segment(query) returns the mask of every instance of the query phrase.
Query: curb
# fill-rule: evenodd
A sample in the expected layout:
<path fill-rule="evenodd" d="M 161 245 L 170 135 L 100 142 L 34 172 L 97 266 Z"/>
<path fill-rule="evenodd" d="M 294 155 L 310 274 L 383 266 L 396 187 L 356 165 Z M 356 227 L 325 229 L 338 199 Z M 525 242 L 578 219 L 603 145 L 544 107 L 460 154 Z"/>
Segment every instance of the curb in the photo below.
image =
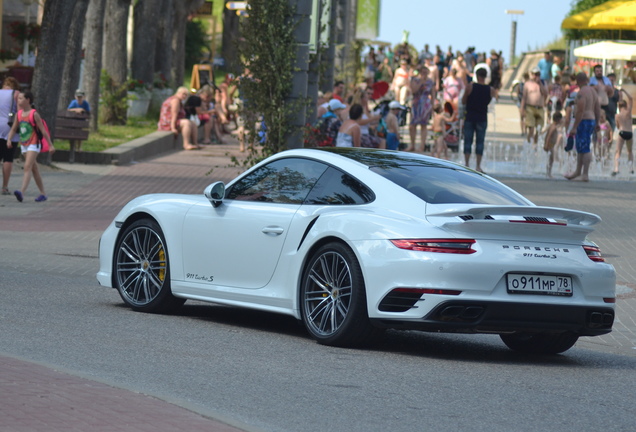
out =
<path fill-rule="evenodd" d="M 101 152 L 74 152 L 75 163 L 102 165 L 126 165 L 136 160 L 141 160 L 150 157 L 177 150 L 182 147 L 182 140 L 181 136 L 175 138 L 171 132 L 161 131 L 156 131 L 147 135 L 108 149 Z M 64 150 L 58 150 L 51 155 L 52 162 L 69 162 L 70 151 Z"/>

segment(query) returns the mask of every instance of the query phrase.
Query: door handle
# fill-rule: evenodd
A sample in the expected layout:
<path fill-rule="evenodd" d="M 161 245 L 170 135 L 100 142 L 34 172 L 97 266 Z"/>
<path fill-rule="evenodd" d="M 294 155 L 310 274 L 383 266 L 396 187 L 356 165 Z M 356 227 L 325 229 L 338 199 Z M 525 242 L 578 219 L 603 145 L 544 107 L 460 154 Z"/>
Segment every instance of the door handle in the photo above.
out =
<path fill-rule="evenodd" d="M 283 233 L 284 231 L 285 230 L 281 227 L 275 226 L 267 226 L 262 229 L 262 232 L 269 235 L 279 235 Z"/>

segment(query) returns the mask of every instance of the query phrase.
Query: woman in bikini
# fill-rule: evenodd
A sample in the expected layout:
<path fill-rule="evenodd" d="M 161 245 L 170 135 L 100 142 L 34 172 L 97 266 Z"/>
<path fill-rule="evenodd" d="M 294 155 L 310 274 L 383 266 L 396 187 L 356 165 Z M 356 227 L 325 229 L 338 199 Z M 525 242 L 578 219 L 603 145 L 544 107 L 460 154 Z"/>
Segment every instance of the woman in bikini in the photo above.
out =
<path fill-rule="evenodd" d="M 455 110 L 458 110 L 459 106 L 459 100 L 462 91 L 465 87 L 463 80 L 457 76 L 457 71 L 454 67 L 450 72 L 450 74 L 443 80 L 444 92 L 443 90 L 444 101 L 450 102 Z"/>

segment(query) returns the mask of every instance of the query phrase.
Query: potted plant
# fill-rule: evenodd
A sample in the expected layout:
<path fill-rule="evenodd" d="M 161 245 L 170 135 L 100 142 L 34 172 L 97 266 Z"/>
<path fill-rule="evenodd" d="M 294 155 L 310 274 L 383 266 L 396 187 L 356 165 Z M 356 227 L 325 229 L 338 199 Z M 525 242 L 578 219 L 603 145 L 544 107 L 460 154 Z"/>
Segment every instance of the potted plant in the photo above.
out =
<path fill-rule="evenodd" d="M 135 79 L 131 79 L 128 83 L 128 104 L 127 117 L 144 117 L 147 113 L 149 108 L 151 97 L 151 93 L 148 88 L 148 85 L 141 80 Z"/>
<path fill-rule="evenodd" d="M 169 83 L 164 74 L 160 73 L 155 73 L 154 75 L 152 93 L 150 104 L 150 112 L 159 112 L 162 104 L 166 99 L 172 95 L 173 91 L 170 87 Z"/>

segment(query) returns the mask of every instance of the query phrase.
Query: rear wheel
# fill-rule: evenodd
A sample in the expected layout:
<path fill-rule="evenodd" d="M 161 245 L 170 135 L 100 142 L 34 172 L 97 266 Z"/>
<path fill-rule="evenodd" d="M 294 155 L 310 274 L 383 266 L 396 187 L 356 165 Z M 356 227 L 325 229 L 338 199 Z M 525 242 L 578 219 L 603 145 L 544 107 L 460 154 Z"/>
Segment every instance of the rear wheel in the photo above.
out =
<path fill-rule="evenodd" d="M 368 319 L 365 288 L 362 272 L 354 253 L 345 245 L 338 243 L 330 243 L 323 246 L 313 254 L 304 272 L 301 287 L 301 312 L 304 324 L 313 338 L 321 344 L 336 346 L 357 346 L 367 344 L 377 332 Z"/>
<path fill-rule="evenodd" d="M 116 286 L 123 301 L 129 306 L 135 310 L 146 312 L 169 312 L 181 306 L 185 300 L 174 297 L 171 292 L 168 255 L 163 234 L 159 226 L 154 220 L 144 219 L 135 222 L 126 228 L 117 245 L 115 253 L 115 275 Z"/>
<path fill-rule="evenodd" d="M 500 335 L 501 339 L 510 349 L 524 353 L 535 354 L 556 354 L 564 352 L 571 348 L 577 341 L 579 336 L 571 332 L 564 332 L 560 333 L 524 333 L 504 334 Z"/>

